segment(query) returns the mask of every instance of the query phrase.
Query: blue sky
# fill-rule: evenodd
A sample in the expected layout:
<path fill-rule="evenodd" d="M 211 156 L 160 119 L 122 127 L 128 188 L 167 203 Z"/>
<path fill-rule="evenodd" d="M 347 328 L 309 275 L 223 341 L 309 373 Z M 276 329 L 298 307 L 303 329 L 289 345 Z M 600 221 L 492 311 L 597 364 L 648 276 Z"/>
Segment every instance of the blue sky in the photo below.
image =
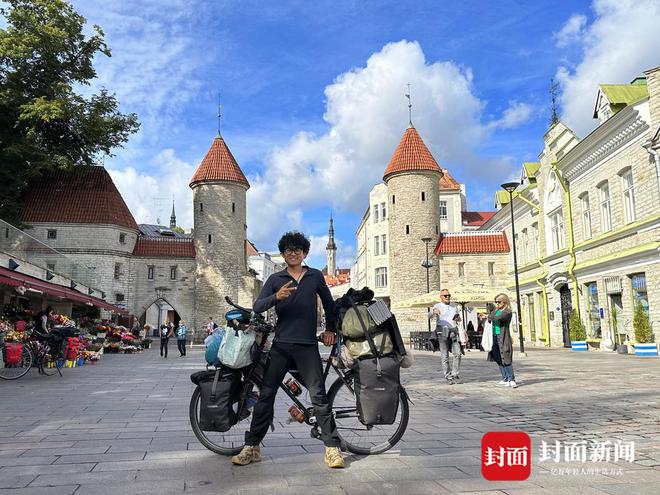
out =
<path fill-rule="evenodd" d="M 368 201 L 368 191 L 378 181 L 407 125 L 406 83 L 412 83 L 413 122 L 438 161 L 467 186 L 469 210 L 490 210 L 497 185 L 517 175 L 521 162 L 537 159 L 549 117 L 549 84 L 552 76 L 560 82 L 560 114 L 581 137 L 594 128 L 590 113 L 598 82 L 621 83 L 660 63 L 652 48 L 660 45 L 658 2 L 624 0 L 512 2 L 360 1 L 278 2 L 167 0 L 106 1 L 73 1 L 79 12 L 103 28 L 114 57 L 97 59 L 98 86 L 105 86 L 118 95 L 124 110 L 137 113 L 143 125 L 139 134 L 105 163 L 139 222 L 166 221 L 174 196 L 180 225 L 192 227 L 189 179 L 216 135 L 218 94 L 223 105 L 222 134 L 251 183 L 248 195 L 248 234 L 261 250 L 273 250 L 281 233 L 293 227 L 312 236 L 311 265 L 323 267 L 329 212 L 334 212 L 340 266 L 349 266 L 355 251 L 354 234 Z"/>

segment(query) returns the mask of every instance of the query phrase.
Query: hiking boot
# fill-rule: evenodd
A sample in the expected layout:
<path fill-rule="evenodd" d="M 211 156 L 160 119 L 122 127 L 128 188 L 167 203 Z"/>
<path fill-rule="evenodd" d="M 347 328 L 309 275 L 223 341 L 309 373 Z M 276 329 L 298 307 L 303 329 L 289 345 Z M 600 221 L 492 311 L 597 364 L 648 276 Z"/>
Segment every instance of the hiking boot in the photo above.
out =
<path fill-rule="evenodd" d="M 255 446 L 245 445 L 239 454 L 231 458 L 232 463 L 236 465 L 247 465 L 253 462 L 257 462 L 261 461 L 260 446 Z"/>
<path fill-rule="evenodd" d="M 327 466 L 331 468 L 344 468 L 345 466 L 343 458 L 342 458 L 338 447 L 329 447 L 325 446 L 325 455 L 324 459 Z"/>

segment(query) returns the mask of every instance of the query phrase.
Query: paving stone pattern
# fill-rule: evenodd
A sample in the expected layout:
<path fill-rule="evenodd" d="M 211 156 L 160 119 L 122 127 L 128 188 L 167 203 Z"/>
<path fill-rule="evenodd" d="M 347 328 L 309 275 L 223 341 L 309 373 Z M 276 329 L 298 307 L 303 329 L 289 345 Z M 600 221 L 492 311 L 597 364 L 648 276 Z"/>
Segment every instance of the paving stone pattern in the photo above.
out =
<path fill-rule="evenodd" d="M 98 365 L 64 370 L 64 377 L 40 377 L 35 372 L 15 382 L 0 381 L 0 495 L 21 494 L 209 494 L 417 494 L 465 493 L 525 495 L 564 494 L 660 494 L 660 406 L 657 389 L 660 372 L 660 359 L 597 353 L 572 353 L 566 350 L 533 350 L 513 362 L 520 387 L 514 390 L 495 387 L 499 374 L 494 364 L 486 362 L 484 353 L 469 351 L 463 361 L 461 382 L 450 387 L 441 379 L 439 355 L 416 353 L 414 367 L 401 373 L 412 400 L 410 425 L 402 441 L 387 454 L 366 457 L 347 455 L 347 469 L 332 471 L 323 465 L 321 443 L 309 437 L 309 428 L 286 422 L 288 405 L 284 397 L 277 400 L 276 429 L 265 438 L 262 463 L 234 468 L 228 458 L 208 452 L 196 440 L 189 426 L 187 407 L 193 387 L 188 375 L 201 368 L 202 350 L 196 347 L 186 357 L 161 359 L 153 348 L 142 355 L 106 355 Z M 523 482 L 488 482 L 480 473 L 480 440 L 485 431 L 522 430 L 532 434 L 534 464 L 530 478 Z M 604 471 L 558 474 L 558 468 L 594 468 L 577 463 L 539 462 L 538 449 L 541 440 L 556 441 L 593 440 L 635 440 L 636 463 L 597 464 Z"/>

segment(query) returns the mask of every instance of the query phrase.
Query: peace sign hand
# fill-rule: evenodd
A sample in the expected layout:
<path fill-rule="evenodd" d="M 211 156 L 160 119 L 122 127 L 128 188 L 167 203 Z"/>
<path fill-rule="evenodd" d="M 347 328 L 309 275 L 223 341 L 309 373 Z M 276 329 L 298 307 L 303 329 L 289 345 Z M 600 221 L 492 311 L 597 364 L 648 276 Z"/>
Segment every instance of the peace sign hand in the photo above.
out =
<path fill-rule="evenodd" d="M 291 295 L 291 293 L 297 289 L 296 287 L 290 287 L 290 286 L 293 282 L 294 281 L 290 281 L 285 284 L 277 291 L 276 296 L 277 301 L 281 301 L 287 298 Z"/>

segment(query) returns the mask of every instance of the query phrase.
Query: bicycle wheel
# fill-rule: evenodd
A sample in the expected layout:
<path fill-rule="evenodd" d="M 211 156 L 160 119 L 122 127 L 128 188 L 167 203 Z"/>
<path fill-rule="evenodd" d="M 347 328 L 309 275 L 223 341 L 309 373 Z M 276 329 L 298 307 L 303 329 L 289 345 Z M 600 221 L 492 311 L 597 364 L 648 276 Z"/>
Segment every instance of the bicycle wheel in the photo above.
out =
<path fill-rule="evenodd" d="M 60 368 L 59 364 L 61 363 L 55 355 L 53 350 L 50 345 L 45 345 L 42 351 L 40 362 L 40 370 L 43 375 L 47 376 L 51 376 L 58 372 L 61 374 Z"/>
<path fill-rule="evenodd" d="M 21 377 L 28 373 L 34 362 L 34 358 L 31 350 L 27 345 L 23 345 L 21 360 L 16 364 L 9 365 L 5 362 L 6 350 L 3 346 L 0 350 L 0 378 L 7 380 L 13 380 Z"/>
<path fill-rule="evenodd" d="M 409 416 L 409 407 L 407 397 L 403 388 L 400 389 L 399 406 L 394 423 L 390 425 L 382 425 L 366 426 L 359 421 L 357 411 L 357 399 L 352 389 L 353 385 L 353 378 L 350 374 L 345 377 L 351 388 L 347 387 L 343 380 L 339 378 L 333 383 L 329 390 L 328 395 L 334 414 L 338 433 L 345 448 L 351 452 L 362 455 L 377 454 L 385 452 L 394 446 L 402 437 L 407 427 Z"/>
<path fill-rule="evenodd" d="M 208 449 L 218 454 L 230 456 L 238 454 L 241 450 L 244 444 L 245 432 L 249 430 L 252 414 L 252 408 L 248 409 L 246 414 L 242 414 L 243 418 L 238 421 L 231 429 L 225 432 L 205 431 L 201 430 L 199 425 L 201 397 L 201 391 L 199 387 L 196 387 L 192 395 L 189 408 L 189 416 L 193 432 L 199 441 Z M 234 404 L 235 411 L 238 404 Z"/>

